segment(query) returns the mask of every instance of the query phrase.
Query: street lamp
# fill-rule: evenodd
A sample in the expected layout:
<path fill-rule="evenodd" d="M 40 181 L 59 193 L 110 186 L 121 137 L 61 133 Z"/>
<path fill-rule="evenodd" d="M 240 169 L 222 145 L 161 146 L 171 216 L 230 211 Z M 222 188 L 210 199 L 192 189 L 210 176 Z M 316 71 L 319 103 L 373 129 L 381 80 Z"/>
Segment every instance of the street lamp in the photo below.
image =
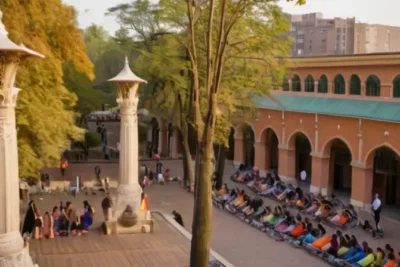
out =
<path fill-rule="evenodd" d="M 134 213 L 138 213 L 140 208 L 142 189 L 139 184 L 138 173 L 139 175 L 139 153 L 138 130 L 137 109 L 139 100 L 138 95 L 138 91 L 140 83 L 146 83 L 146 81 L 140 78 L 133 73 L 129 66 L 128 58 L 126 56 L 124 67 L 120 73 L 109 81 L 115 84 L 117 89 L 117 102 L 119 105 L 121 117 L 120 132 L 120 164 L 119 162 L 120 174 L 116 202 L 114 206 L 113 215 L 114 224 L 127 207 L 127 204 L 131 206 Z"/>
<path fill-rule="evenodd" d="M 0 266 L 27 267 L 38 266 L 33 264 L 28 247 L 24 246 L 24 242 L 21 236 L 20 231 L 19 194 L 19 184 L 17 136 L 15 114 L 15 109 L 18 94 L 21 89 L 15 87 L 15 80 L 18 68 L 22 60 L 30 56 L 45 57 L 34 51 L 27 48 L 23 45 L 18 45 L 8 39 L 8 34 L 2 22 L 2 13 L 0 10 L 0 200 L 0 240 Z"/>

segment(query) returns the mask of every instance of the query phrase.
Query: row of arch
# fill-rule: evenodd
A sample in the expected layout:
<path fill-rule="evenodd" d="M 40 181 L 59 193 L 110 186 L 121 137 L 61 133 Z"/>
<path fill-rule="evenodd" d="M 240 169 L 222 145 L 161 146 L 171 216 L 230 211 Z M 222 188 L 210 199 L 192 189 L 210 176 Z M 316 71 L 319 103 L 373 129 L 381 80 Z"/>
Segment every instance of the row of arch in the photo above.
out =
<path fill-rule="evenodd" d="M 281 144 L 280 136 L 277 130 L 270 126 L 265 127 L 261 132 L 259 139 L 257 139 L 254 128 L 250 125 L 242 125 L 231 130 L 232 141 L 235 137 L 237 131 L 242 131 L 243 140 L 254 139 L 253 143 L 255 144 L 256 140 L 260 140 L 262 142 L 264 142 L 268 136 L 272 133 L 278 144 Z M 321 152 L 323 156 L 329 155 L 329 151 L 332 144 L 335 140 L 340 140 L 347 147 L 350 152 L 352 159 L 353 157 L 353 149 L 349 142 L 345 138 L 341 136 L 334 136 L 325 142 L 322 147 Z M 375 146 L 368 151 L 364 159 L 366 166 L 371 166 L 373 159 L 374 151 L 382 147 L 386 147 L 388 149 L 393 150 L 396 155 L 400 158 L 400 152 L 394 147 L 387 143 L 383 143 Z M 288 148 L 293 149 L 295 145 L 296 136 L 301 135 L 306 138 L 310 145 L 311 151 L 314 151 L 313 143 L 307 133 L 301 130 L 297 130 L 291 133 L 287 139 Z"/>
<path fill-rule="evenodd" d="M 400 154 L 396 149 L 386 144 L 382 144 L 368 151 L 365 159 L 366 165 L 372 167 L 373 177 L 373 185 L 374 191 L 380 194 L 386 204 L 393 204 L 400 205 L 400 185 Z M 353 150 L 349 143 L 343 137 L 333 137 L 324 144 L 322 151 L 323 155 L 330 159 L 329 168 L 326 169 L 326 176 L 334 190 L 344 190 L 350 192 L 352 183 L 352 168 L 351 164 L 354 158 Z M 296 131 L 289 136 L 288 147 L 295 151 L 293 166 L 293 171 L 297 179 L 302 170 L 305 170 L 307 174 L 307 181 L 311 183 L 312 175 L 312 160 L 311 153 L 313 150 L 312 142 L 305 132 L 300 131 Z M 258 141 L 265 144 L 266 156 L 264 160 L 268 161 L 265 165 L 270 169 L 279 169 L 279 136 L 275 130 L 268 127 L 263 130 Z M 254 132 L 251 126 L 247 125 L 241 129 L 243 132 L 243 151 L 242 149 L 244 163 L 249 166 L 255 166 L 254 158 L 255 136 Z M 256 155 L 259 157 L 260 153 Z"/>
<path fill-rule="evenodd" d="M 315 92 L 322 93 L 328 93 L 328 79 L 326 75 L 321 75 L 316 83 L 312 75 L 307 75 L 304 81 L 304 92 Z M 369 75 L 365 82 L 365 96 L 374 96 L 378 97 L 381 96 L 381 82 L 379 78 L 375 75 Z M 362 95 L 362 84 L 361 80 L 358 75 L 354 74 L 350 77 L 349 84 L 349 95 Z M 346 82 L 344 78 L 341 74 L 337 74 L 333 80 L 333 85 L 332 92 L 335 94 L 346 94 Z M 291 80 L 291 90 L 295 92 L 302 92 L 302 84 L 300 76 L 296 74 L 294 74 Z M 400 75 L 397 75 L 392 82 L 393 88 L 392 97 L 396 98 L 400 98 Z M 283 81 L 283 91 L 289 91 L 290 89 L 289 80 L 286 76 Z M 317 83 L 317 89 L 314 88 Z"/>

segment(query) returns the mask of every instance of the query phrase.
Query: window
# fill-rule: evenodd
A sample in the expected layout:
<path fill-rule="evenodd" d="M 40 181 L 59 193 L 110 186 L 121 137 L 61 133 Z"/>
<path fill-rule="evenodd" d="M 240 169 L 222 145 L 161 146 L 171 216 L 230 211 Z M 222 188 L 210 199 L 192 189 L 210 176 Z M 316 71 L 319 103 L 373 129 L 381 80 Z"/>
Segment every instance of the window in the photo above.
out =
<path fill-rule="evenodd" d="M 360 78 L 356 75 L 352 75 L 350 81 L 350 95 L 361 95 L 361 82 Z"/>
<path fill-rule="evenodd" d="M 380 81 L 378 77 L 374 75 L 371 75 L 367 78 L 366 83 L 366 96 L 380 96 Z"/>
<path fill-rule="evenodd" d="M 393 98 L 400 98 L 400 75 L 398 75 L 393 81 Z"/>
<path fill-rule="evenodd" d="M 296 92 L 300 92 L 301 90 L 301 81 L 299 76 L 295 74 L 292 78 L 292 91 Z"/>
<path fill-rule="evenodd" d="M 297 43 L 303 43 L 305 41 L 303 39 L 299 39 L 298 38 Z"/>
<path fill-rule="evenodd" d="M 345 94 L 345 81 L 342 75 L 338 74 L 334 79 L 334 94 Z"/>
<path fill-rule="evenodd" d="M 288 78 L 286 75 L 283 79 L 283 91 L 289 91 L 289 83 Z"/>
<path fill-rule="evenodd" d="M 337 32 L 338 34 L 341 33 L 341 28 L 337 28 Z"/>
<path fill-rule="evenodd" d="M 298 49 L 297 51 L 297 55 L 302 55 L 303 54 L 303 50 L 302 49 Z"/>
<path fill-rule="evenodd" d="M 343 28 L 343 33 L 346 33 L 346 28 Z"/>
<path fill-rule="evenodd" d="M 314 85 L 315 85 L 313 77 L 310 75 L 308 75 L 305 80 L 305 92 L 314 92 Z"/>
<path fill-rule="evenodd" d="M 318 83 L 318 93 L 327 93 L 328 91 L 328 80 L 326 76 L 324 75 L 322 75 L 319 80 Z"/>

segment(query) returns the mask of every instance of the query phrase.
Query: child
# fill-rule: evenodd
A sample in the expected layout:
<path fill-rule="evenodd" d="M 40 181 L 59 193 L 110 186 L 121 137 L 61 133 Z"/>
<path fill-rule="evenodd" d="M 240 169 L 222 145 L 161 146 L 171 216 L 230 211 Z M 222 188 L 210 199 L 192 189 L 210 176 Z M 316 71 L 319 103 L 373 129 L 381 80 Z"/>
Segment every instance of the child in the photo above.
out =
<path fill-rule="evenodd" d="M 56 205 L 53 209 L 52 214 L 53 219 L 54 223 L 54 232 L 57 237 L 59 234 L 61 220 L 60 219 L 60 214 L 59 209 Z"/>
<path fill-rule="evenodd" d="M 81 217 L 79 212 L 77 211 L 72 215 L 70 216 L 71 228 L 71 232 L 73 236 L 81 236 L 83 227 L 82 226 L 81 221 Z"/>
<path fill-rule="evenodd" d="M 36 208 L 34 212 L 35 214 L 35 223 L 34 238 L 37 240 L 42 239 L 43 235 L 43 219 L 40 213 L 40 210 Z"/>

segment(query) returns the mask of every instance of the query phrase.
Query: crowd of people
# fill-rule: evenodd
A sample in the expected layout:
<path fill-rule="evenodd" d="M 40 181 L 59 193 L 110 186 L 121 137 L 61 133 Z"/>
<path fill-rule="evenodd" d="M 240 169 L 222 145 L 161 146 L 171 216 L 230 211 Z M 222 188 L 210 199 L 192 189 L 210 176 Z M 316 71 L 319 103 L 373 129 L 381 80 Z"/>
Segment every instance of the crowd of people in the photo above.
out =
<path fill-rule="evenodd" d="M 384 248 L 378 246 L 374 252 L 367 242 L 359 242 L 354 235 L 343 234 L 344 231 L 359 226 L 360 220 L 357 213 L 351 205 L 345 206 L 338 200 L 325 197 L 306 194 L 299 188 L 283 182 L 276 173 L 263 178 L 259 177 L 257 170 L 243 172 L 239 170 L 231 178 L 234 182 L 245 183 L 253 191 L 257 193 L 257 197 L 251 197 L 243 190 L 237 189 L 229 189 L 225 183 L 220 190 L 213 189 L 213 203 L 220 208 L 228 211 L 253 226 L 266 233 L 277 241 L 285 241 L 298 248 L 303 248 L 336 266 L 378 266 L 391 267 L 400 265 L 400 253 L 396 254 L 391 245 L 387 243 Z M 383 232 L 380 222 L 381 203 L 377 194 L 372 205 L 372 210 L 376 225 L 376 230 L 367 220 L 360 225 L 374 234 Z M 265 196 L 282 203 L 274 207 L 264 205 L 264 201 L 260 196 Z M 324 224 L 334 227 L 336 231 L 330 233 L 325 229 Z M 299 210 L 294 214 L 293 210 Z"/>
<path fill-rule="evenodd" d="M 94 207 L 93 209 L 87 200 L 83 201 L 83 207 L 81 211 L 77 210 L 71 202 L 66 202 L 64 206 L 61 201 L 59 206 L 54 206 L 51 213 L 48 212 L 42 213 L 33 200 L 31 200 L 28 205 L 28 209 L 26 213 L 22 228 L 22 235 L 24 236 L 33 237 L 34 239 L 53 238 L 56 236 L 79 236 L 83 234 L 87 234 L 93 222 L 93 216 L 95 212 Z"/>
<path fill-rule="evenodd" d="M 213 202 L 220 207 L 236 215 L 243 220 L 262 231 L 267 233 L 277 241 L 286 241 L 298 248 L 304 248 L 313 252 L 332 264 L 339 266 L 375 266 L 393 267 L 400 263 L 400 254 L 396 255 L 394 250 L 391 245 L 387 244 L 384 248 L 377 247 L 375 253 L 366 242 L 359 243 L 354 235 L 343 234 L 341 230 L 338 230 L 333 233 L 328 233 L 322 223 L 318 219 L 316 224 L 313 224 L 309 217 L 303 216 L 299 213 L 295 215 L 290 212 L 287 204 L 279 205 L 273 208 L 270 206 L 263 206 L 264 202 L 260 197 L 251 198 L 247 196 L 244 190 L 234 189 L 229 190 L 226 183 L 222 189 L 213 191 Z M 285 197 L 282 202 L 286 203 L 287 197 Z"/>

